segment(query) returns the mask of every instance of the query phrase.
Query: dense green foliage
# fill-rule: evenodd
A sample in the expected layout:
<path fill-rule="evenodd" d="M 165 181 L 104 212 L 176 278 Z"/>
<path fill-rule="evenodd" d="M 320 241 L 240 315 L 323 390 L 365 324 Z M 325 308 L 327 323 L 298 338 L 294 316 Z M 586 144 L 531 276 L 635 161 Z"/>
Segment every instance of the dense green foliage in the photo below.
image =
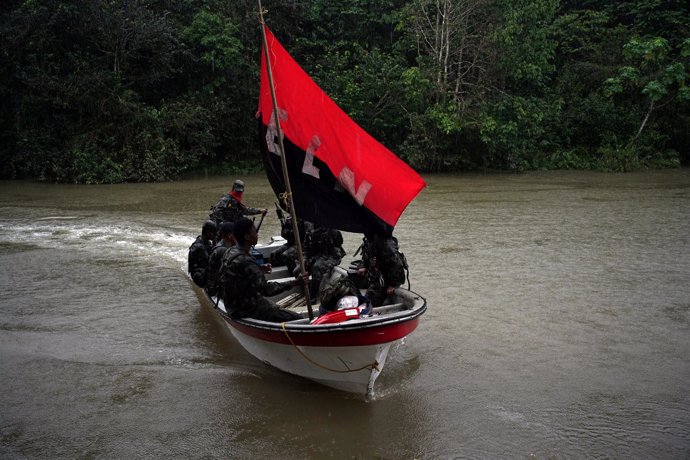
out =
<path fill-rule="evenodd" d="M 490 169 L 514 170 L 571 168 L 625 171 L 653 167 L 673 167 L 690 160 L 690 7 L 683 0 L 638 0 L 611 2 L 582 0 L 264 0 L 269 26 L 296 60 L 337 103 L 371 133 L 419 171 Z M 258 85 L 260 34 L 256 2 L 244 0 L 5 0 L 0 19 L 0 152 L 0 177 L 88 183 L 168 180 L 201 168 L 251 170 L 259 162 L 255 116 Z"/>

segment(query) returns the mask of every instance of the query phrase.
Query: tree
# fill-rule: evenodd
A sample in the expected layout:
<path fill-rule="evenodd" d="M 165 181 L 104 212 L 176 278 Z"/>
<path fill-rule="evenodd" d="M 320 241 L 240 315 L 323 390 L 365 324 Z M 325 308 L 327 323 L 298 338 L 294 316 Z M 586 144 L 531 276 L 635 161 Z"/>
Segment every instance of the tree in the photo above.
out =
<path fill-rule="evenodd" d="M 10 104 L 15 135 L 13 144 L 8 146 L 3 171 L 5 177 L 32 177 L 71 182 L 105 182 L 165 180 L 194 165 L 208 150 L 210 142 L 204 123 L 207 111 L 201 106 L 179 107 L 191 100 L 176 100 L 175 91 L 182 57 L 186 52 L 179 39 L 178 30 L 165 12 L 156 11 L 154 2 L 141 0 L 122 2 L 107 0 L 84 1 L 48 0 L 44 2 L 25 1 L 9 12 L 0 32 L 3 39 L 3 51 L 12 64 L 10 76 L 14 97 Z"/>
<path fill-rule="evenodd" d="M 493 25 L 496 21 L 496 12 L 489 1 L 483 0 L 450 1 L 446 0 L 416 0 L 408 3 L 404 25 L 410 32 L 409 42 L 415 53 L 413 64 L 405 73 L 405 94 L 403 106 L 410 122 L 410 133 L 405 144 L 405 152 L 415 166 L 427 170 L 440 170 L 450 168 L 471 168 L 473 163 L 477 162 L 477 133 L 482 107 L 491 89 L 491 72 L 495 65 L 495 53 L 492 44 Z"/>
<path fill-rule="evenodd" d="M 471 169 L 588 168 L 623 170 L 674 165 L 680 155 L 690 162 L 690 110 L 687 85 L 689 68 L 690 6 L 682 0 L 623 0 L 615 3 L 592 0 L 347 0 L 264 0 L 268 23 L 280 41 L 307 72 L 356 121 L 414 167 L 428 172 Z M 0 178 L 30 177 L 69 182 L 103 182 L 167 180 L 198 167 L 249 169 L 258 165 L 255 113 L 259 71 L 260 31 L 255 0 L 7 0 L 0 11 Z"/>
<path fill-rule="evenodd" d="M 657 37 L 646 40 L 634 38 L 624 46 L 624 55 L 629 65 L 620 68 L 617 76 L 605 80 L 606 90 L 609 95 L 620 94 L 627 90 L 638 92 L 643 96 L 642 100 L 647 106 L 644 118 L 629 143 L 634 144 L 640 136 L 653 112 L 664 107 L 675 100 L 682 104 L 690 102 L 690 87 L 687 83 L 690 79 L 690 39 L 686 39 L 680 44 L 676 53 L 670 54 L 671 48 L 667 40 L 661 37 Z"/>
<path fill-rule="evenodd" d="M 612 18 L 611 13 L 602 8 L 600 2 L 592 2 L 592 9 L 586 8 L 588 2 L 562 2 L 553 25 L 553 37 L 557 45 L 555 52 L 555 71 L 551 90 L 564 101 L 558 131 L 562 151 L 552 155 L 553 163 L 545 158 L 544 167 L 571 167 L 586 168 L 593 167 L 598 149 L 609 135 L 632 121 L 630 111 L 616 106 L 597 89 L 619 64 L 619 53 L 628 36 L 628 29 Z"/>
<path fill-rule="evenodd" d="M 554 70 L 555 42 L 550 34 L 558 3 L 554 0 L 527 0 L 515 1 L 505 0 L 497 3 L 500 12 L 499 23 L 493 33 L 493 44 L 498 57 L 492 72 L 494 90 L 491 98 L 484 107 L 480 128 L 481 138 L 487 148 L 488 163 L 507 169 L 518 170 L 529 167 L 533 157 L 553 147 L 553 121 L 559 119 L 561 107 L 560 99 L 551 95 L 548 87 Z"/>

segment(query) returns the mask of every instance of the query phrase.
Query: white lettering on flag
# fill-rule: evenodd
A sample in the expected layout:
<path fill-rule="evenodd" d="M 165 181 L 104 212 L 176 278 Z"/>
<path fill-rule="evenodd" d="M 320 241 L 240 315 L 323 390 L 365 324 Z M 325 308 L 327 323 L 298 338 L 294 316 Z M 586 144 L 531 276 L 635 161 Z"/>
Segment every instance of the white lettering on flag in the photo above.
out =
<path fill-rule="evenodd" d="M 362 181 L 356 192 L 355 191 L 355 175 L 353 171 L 346 167 L 344 167 L 340 172 L 338 180 L 341 186 L 350 193 L 360 206 L 364 203 L 366 197 L 372 186 L 370 183 L 365 180 Z"/>
<path fill-rule="evenodd" d="M 266 140 L 268 151 L 280 156 L 281 154 L 280 146 L 277 140 L 278 134 L 277 127 L 275 121 L 274 111 L 272 111 L 267 128 L 266 135 Z M 279 119 L 282 121 L 287 121 L 288 117 L 287 111 L 279 108 Z M 284 137 L 282 130 L 281 131 L 281 135 Z"/>
<path fill-rule="evenodd" d="M 318 136 L 314 134 L 306 151 L 305 159 L 302 170 L 303 173 L 310 175 L 318 179 L 320 178 L 320 173 L 319 168 L 313 165 L 314 157 L 314 153 L 317 151 L 321 144 L 321 142 Z"/>

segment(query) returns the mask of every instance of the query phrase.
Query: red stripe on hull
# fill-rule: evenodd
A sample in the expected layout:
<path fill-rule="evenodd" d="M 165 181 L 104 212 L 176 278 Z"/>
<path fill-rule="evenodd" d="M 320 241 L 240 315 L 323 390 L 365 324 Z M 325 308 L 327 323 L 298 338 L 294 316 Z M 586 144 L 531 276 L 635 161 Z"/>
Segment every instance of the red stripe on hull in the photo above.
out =
<path fill-rule="evenodd" d="M 282 329 L 274 330 L 256 328 L 224 317 L 230 326 L 247 335 L 265 341 L 283 344 L 292 344 L 286 335 L 286 331 L 294 344 L 302 346 L 332 347 L 349 346 L 361 346 L 374 345 L 391 342 L 402 338 L 415 330 L 419 323 L 419 317 L 417 316 L 407 321 L 366 328 L 349 330 L 315 332 L 313 331 L 305 332 L 292 330 L 284 331 Z"/>

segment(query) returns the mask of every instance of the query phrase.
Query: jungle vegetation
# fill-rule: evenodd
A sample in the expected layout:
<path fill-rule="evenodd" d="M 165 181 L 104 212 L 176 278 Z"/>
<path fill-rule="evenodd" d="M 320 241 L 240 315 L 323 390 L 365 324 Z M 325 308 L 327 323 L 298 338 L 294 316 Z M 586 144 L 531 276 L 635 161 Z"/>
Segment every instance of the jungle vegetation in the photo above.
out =
<path fill-rule="evenodd" d="M 263 0 L 268 25 L 297 62 L 358 123 L 419 172 L 439 172 L 482 170 L 587 169 L 619 171 L 674 167 L 690 163 L 690 7 L 686 0 L 359 0 Z M 260 36 L 257 2 L 242 0 L 5 0 L 0 10 L 0 178 L 29 178 L 56 182 L 101 183 L 172 180 L 206 167 L 216 171 L 254 171 L 259 164 L 255 115 L 259 82 Z"/>

